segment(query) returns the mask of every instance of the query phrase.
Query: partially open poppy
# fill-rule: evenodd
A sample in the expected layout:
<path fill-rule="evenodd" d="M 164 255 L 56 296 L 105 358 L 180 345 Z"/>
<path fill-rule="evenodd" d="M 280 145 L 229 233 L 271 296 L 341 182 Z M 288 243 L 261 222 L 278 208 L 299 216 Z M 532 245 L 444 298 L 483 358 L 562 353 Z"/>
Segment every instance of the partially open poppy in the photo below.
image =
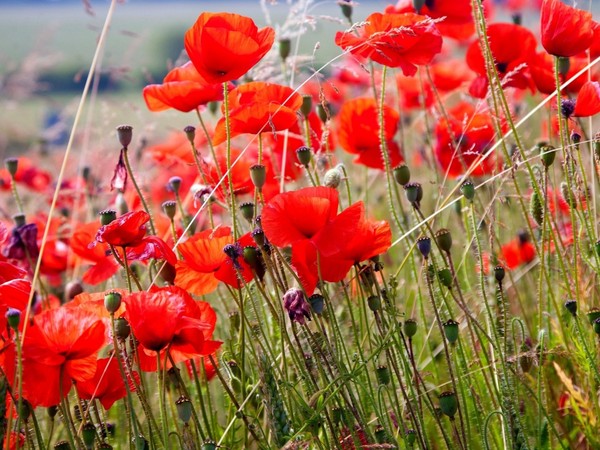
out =
<path fill-rule="evenodd" d="M 348 50 L 355 55 L 372 60 L 388 67 L 400 67 L 405 75 L 412 76 L 416 74 L 417 66 L 429 64 L 435 55 L 441 51 L 442 43 L 442 37 L 436 26 L 435 22 L 428 17 L 410 13 L 400 14 L 389 14 L 373 13 L 366 20 L 366 24 L 359 32 L 359 36 L 354 35 L 354 31 L 338 32 L 335 37 L 335 43 L 344 50 Z"/>
<path fill-rule="evenodd" d="M 272 28 L 266 27 L 259 30 L 252 19 L 232 13 L 214 13 L 204 12 L 198 18 L 194 25 L 185 34 L 185 47 L 191 61 L 202 78 L 209 83 L 221 83 L 238 79 L 260 61 L 270 49 L 274 41 L 275 33 Z"/>
<path fill-rule="evenodd" d="M 486 113 L 478 113 L 471 104 L 463 102 L 448 110 L 447 119 L 440 119 L 435 128 L 436 144 L 434 152 L 438 163 L 442 170 L 450 177 L 456 177 L 464 173 L 474 165 L 471 176 L 480 176 L 492 173 L 498 168 L 499 161 L 493 153 L 483 160 L 481 158 L 495 139 L 495 133 L 491 117 Z"/>
<path fill-rule="evenodd" d="M 103 225 L 98 231 L 94 240 L 90 246 L 92 247 L 100 242 L 119 247 L 133 246 L 139 244 L 146 233 L 146 223 L 150 221 L 150 216 L 144 211 L 133 211 L 124 214 L 111 222 L 107 225 Z"/>
<path fill-rule="evenodd" d="M 188 62 L 182 66 L 172 69 L 165 77 L 162 84 L 154 84 L 146 86 L 143 90 L 143 96 L 149 110 L 156 112 L 165 110 L 172 108 L 184 112 L 188 112 L 193 110 L 212 101 L 218 101 L 223 99 L 223 87 L 220 83 L 214 84 L 209 84 L 200 76 L 192 63 Z"/>
<path fill-rule="evenodd" d="M 540 20 L 541 26 L 541 41 L 545 50 L 552 55 L 560 57 L 567 57 L 574 56 L 587 50 L 592 44 L 594 38 L 594 34 L 592 16 L 590 12 L 582 10 L 566 5 L 560 0 L 544 0 L 542 4 Z"/>
<path fill-rule="evenodd" d="M 520 89 L 535 88 L 529 72 L 528 63 L 533 56 L 537 45 L 534 35 L 527 29 L 519 25 L 504 23 L 490 24 L 487 30 L 489 39 L 490 47 L 498 73 L 504 87 L 514 87 Z M 478 98 L 484 98 L 487 92 L 488 83 L 486 63 L 480 45 L 480 41 L 474 41 L 467 50 L 466 61 L 469 67 L 480 76 L 472 84 L 470 90 L 471 95 Z M 513 45 L 517 41 L 520 45 Z"/>
<path fill-rule="evenodd" d="M 118 365 L 119 363 L 116 357 L 104 358 L 98 360 L 95 375 L 90 379 L 85 381 L 81 381 L 76 384 L 76 389 L 80 398 L 86 400 L 98 399 L 102 405 L 108 411 L 115 402 L 125 397 L 127 393 L 126 387 Z M 135 391 L 135 384 L 133 380 L 129 380 L 129 391 Z M 137 372 L 133 372 L 133 377 L 138 378 Z"/>
<path fill-rule="evenodd" d="M 534 82 L 538 90 L 545 94 L 551 94 L 556 89 L 556 85 L 554 65 L 554 60 L 552 56 L 545 52 L 538 52 L 529 62 L 530 71 Z M 566 76 L 559 74 L 562 83 L 570 79 L 577 73 L 581 71 L 588 63 L 587 57 L 582 57 L 576 56 L 569 58 L 569 67 Z M 566 87 L 561 87 L 561 92 L 573 93 L 577 93 L 588 79 L 588 74 L 584 72 L 576 78 Z M 595 80 L 598 78 L 597 74 L 592 73 L 592 79 Z"/>
<path fill-rule="evenodd" d="M 374 168 L 383 169 L 384 164 L 380 148 L 381 144 L 379 135 L 378 108 L 377 102 L 373 98 L 366 97 L 350 100 L 345 102 L 338 116 L 338 124 L 337 135 L 340 146 L 349 153 L 357 155 L 355 162 Z M 399 114 L 391 107 L 384 105 L 383 115 L 384 119 L 384 134 L 391 167 L 399 165 L 403 160 L 398 146 L 393 140 L 398 128 Z"/>
<path fill-rule="evenodd" d="M 582 87 L 577 97 L 573 114 L 572 117 L 590 117 L 600 113 L 600 82 L 586 82 Z"/>
<path fill-rule="evenodd" d="M 110 250 L 108 244 L 104 243 L 98 243 L 91 249 L 89 243 L 93 241 L 98 229 L 97 222 L 90 222 L 90 223 L 79 225 L 74 231 L 70 241 L 70 248 L 75 254 L 84 260 L 93 264 L 85 272 L 82 277 L 83 282 L 94 285 L 104 282 L 118 272 L 119 266 L 115 260 L 110 254 Z"/>
<path fill-rule="evenodd" d="M 246 133 L 253 134 L 264 132 L 272 132 L 284 130 L 293 126 L 297 121 L 297 112 L 302 104 L 302 97 L 291 88 L 273 83 L 257 82 L 249 82 L 231 91 L 228 95 L 229 116 L 231 137 Z M 212 144 L 217 145 L 227 140 L 225 124 L 225 119 L 223 116 L 216 125 Z"/>

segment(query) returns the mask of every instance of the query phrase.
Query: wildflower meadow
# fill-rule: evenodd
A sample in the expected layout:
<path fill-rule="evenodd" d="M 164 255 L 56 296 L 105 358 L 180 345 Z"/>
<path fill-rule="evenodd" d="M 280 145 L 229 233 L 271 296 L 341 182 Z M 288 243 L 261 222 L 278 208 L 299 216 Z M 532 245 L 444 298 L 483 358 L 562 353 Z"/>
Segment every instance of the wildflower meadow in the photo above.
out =
<path fill-rule="evenodd" d="M 401 0 L 377 7 L 348 0 L 329 1 L 328 14 L 318 14 L 320 3 L 313 0 L 250 1 L 246 13 L 227 11 L 229 3 L 196 2 L 194 15 L 180 17 L 187 30 L 176 39 L 177 57 L 155 63 L 168 69 L 160 80 L 148 75 L 144 86 L 99 111 L 90 109 L 103 99 L 102 60 L 124 0 L 107 0 L 105 11 L 86 0 L 72 6 L 98 15 L 101 22 L 74 97 L 77 102 L 62 136 L 11 151 L 0 171 L 0 375 L 0 439 L 3 449 L 322 449 L 600 449 L 600 205 L 600 27 L 595 0 Z M 27 70 L 0 77 L 0 95 L 12 95 L 30 81 Z M 1 121 L 18 127 L 23 121 L 4 113 Z M 317 40 L 324 28 L 330 32 L 327 42 Z M 284 4 L 287 14 L 270 14 Z M 332 57 L 319 60 L 323 46 Z"/>

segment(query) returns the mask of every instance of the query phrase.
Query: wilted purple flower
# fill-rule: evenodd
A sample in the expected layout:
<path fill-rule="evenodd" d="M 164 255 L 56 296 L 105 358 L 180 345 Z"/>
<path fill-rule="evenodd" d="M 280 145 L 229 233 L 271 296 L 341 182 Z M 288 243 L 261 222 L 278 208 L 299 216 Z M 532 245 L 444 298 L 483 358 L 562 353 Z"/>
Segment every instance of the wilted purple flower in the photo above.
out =
<path fill-rule="evenodd" d="M 111 180 L 111 191 L 115 189 L 122 192 L 125 190 L 127 182 L 128 176 L 127 169 L 124 160 L 124 150 L 122 149 L 120 153 L 118 162 L 115 168 L 113 176 Z"/>
<path fill-rule="evenodd" d="M 303 292 L 299 289 L 295 288 L 290 288 L 284 295 L 283 299 L 284 307 L 288 313 L 290 320 L 295 321 L 302 325 L 305 324 L 305 319 L 311 320 L 310 311 L 310 305 L 306 300 Z"/>
<path fill-rule="evenodd" d="M 26 261 L 30 258 L 33 263 L 37 259 L 39 252 L 37 241 L 38 226 L 32 223 L 15 227 L 11 232 L 10 240 L 3 250 L 3 254 L 6 258 Z"/>

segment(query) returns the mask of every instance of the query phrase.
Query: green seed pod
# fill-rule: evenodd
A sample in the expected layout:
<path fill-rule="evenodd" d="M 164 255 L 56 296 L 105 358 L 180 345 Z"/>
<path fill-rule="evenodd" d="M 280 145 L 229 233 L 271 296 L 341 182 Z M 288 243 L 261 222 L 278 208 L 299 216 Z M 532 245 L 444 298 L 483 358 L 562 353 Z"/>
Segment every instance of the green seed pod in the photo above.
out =
<path fill-rule="evenodd" d="M 87 449 L 93 449 L 96 436 L 96 428 L 93 423 L 87 422 L 82 429 L 82 438 Z"/>
<path fill-rule="evenodd" d="M 218 448 L 216 442 L 211 440 L 207 440 L 202 443 L 201 450 L 215 450 Z"/>
<path fill-rule="evenodd" d="M 436 231 L 435 237 L 437 244 L 442 251 L 449 253 L 451 249 L 452 245 L 452 237 L 450 231 L 444 228 Z"/>
<path fill-rule="evenodd" d="M 122 295 L 118 292 L 114 291 L 112 292 L 108 292 L 104 297 L 104 305 L 107 311 L 111 314 L 113 314 L 120 308 L 122 300 Z"/>
<path fill-rule="evenodd" d="M 132 133 L 133 127 L 128 125 L 121 125 L 116 128 L 118 140 L 123 149 L 124 148 L 127 149 L 130 144 L 132 140 Z"/>
<path fill-rule="evenodd" d="M 70 450 L 71 448 L 69 442 L 65 440 L 61 440 L 63 441 L 59 441 L 54 445 L 54 449 L 57 450 Z"/>
<path fill-rule="evenodd" d="M 455 344 L 458 339 L 459 335 L 459 323 L 451 319 L 443 323 L 444 334 L 446 338 L 450 344 Z"/>
<path fill-rule="evenodd" d="M 296 151 L 296 155 L 299 162 L 302 165 L 306 168 L 308 168 L 310 164 L 312 157 L 312 152 L 310 148 L 305 146 L 300 146 Z"/>
<path fill-rule="evenodd" d="M 590 323 L 590 324 L 594 325 L 593 324 L 598 318 L 600 318 L 600 308 L 594 307 L 587 312 L 587 316 Z"/>
<path fill-rule="evenodd" d="M 316 314 L 322 314 L 324 309 L 324 297 L 320 294 L 312 294 L 308 299 L 309 304 L 311 305 L 312 311 Z"/>
<path fill-rule="evenodd" d="M 115 319 L 114 328 L 114 332 L 116 337 L 120 339 L 126 339 L 130 335 L 131 331 L 130 325 L 126 319 L 122 317 L 118 317 L 120 318 Z"/>
<path fill-rule="evenodd" d="M 300 110 L 305 118 L 309 118 L 308 117 L 312 111 L 313 102 L 312 100 L 312 96 L 308 94 L 304 94 L 302 97 L 302 104 Z"/>
<path fill-rule="evenodd" d="M 416 320 L 412 319 L 407 319 L 404 321 L 403 328 L 404 333 L 408 338 L 412 338 L 417 332 L 418 327 L 417 324 Z"/>
<path fill-rule="evenodd" d="M 411 182 L 404 185 L 406 197 L 409 202 L 412 206 L 419 207 L 420 203 L 423 197 L 423 190 L 421 184 L 416 182 Z"/>
<path fill-rule="evenodd" d="M 13 179 L 18 169 L 18 166 L 19 162 L 18 158 L 8 158 L 4 160 L 5 164 L 5 167 L 11 176 Z"/>
<path fill-rule="evenodd" d="M 320 119 L 323 123 L 326 123 L 331 117 L 331 109 L 329 104 L 326 100 L 317 104 L 317 113 Z"/>
<path fill-rule="evenodd" d="M 533 192 L 530 199 L 530 212 L 533 218 L 537 224 L 541 226 L 543 222 L 544 208 L 541 197 L 537 192 Z"/>
<path fill-rule="evenodd" d="M 280 58 L 284 61 L 289 57 L 291 50 L 291 43 L 290 39 L 286 38 L 283 38 L 279 40 L 279 52 Z"/>
<path fill-rule="evenodd" d="M 383 365 L 381 365 L 376 368 L 376 374 L 379 385 L 388 385 L 390 382 L 390 372 L 388 367 Z"/>
<path fill-rule="evenodd" d="M 185 424 L 186 424 L 190 421 L 192 413 L 192 407 L 190 399 L 183 395 L 177 399 L 176 404 L 177 413 L 180 420 Z"/>
<path fill-rule="evenodd" d="M 564 304 L 564 305 L 567 310 L 573 317 L 577 317 L 577 301 L 573 299 L 568 299 Z"/>
<path fill-rule="evenodd" d="M 447 391 L 442 393 L 438 396 L 439 404 L 442 413 L 447 416 L 451 419 L 453 419 L 458 409 L 458 401 L 457 397 L 455 393 L 451 391 Z"/>
<path fill-rule="evenodd" d="M 416 431 L 413 429 L 408 429 L 405 434 L 405 438 L 407 445 L 411 447 L 415 444 L 416 440 Z"/>
<path fill-rule="evenodd" d="M 394 169 L 393 170 L 393 175 L 396 182 L 401 185 L 404 186 L 408 183 L 409 183 L 411 174 L 409 168 L 406 164 L 402 164 Z"/>
<path fill-rule="evenodd" d="M 438 271 L 438 278 L 441 284 L 447 288 L 449 289 L 452 287 L 452 283 L 453 279 L 452 274 L 449 268 L 444 268 Z"/>
<path fill-rule="evenodd" d="M 266 170 L 264 165 L 256 164 L 250 167 L 250 173 L 251 179 L 255 187 L 260 191 L 264 185 L 266 181 Z"/>
<path fill-rule="evenodd" d="M 469 180 L 464 182 L 461 186 L 460 190 L 463 195 L 468 201 L 472 201 L 474 199 L 475 193 L 475 189 L 474 184 L 470 181 Z"/>
<path fill-rule="evenodd" d="M 381 301 L 379 297 L 374 295 L 369 297 L 368 296 L 367 302 L 370 310 L 374 312 L 375 312 L 381 309 Z"/>
<path fill-rule="evenodd" d="M 102 226 L 108 225 L 110 223 L 114 220 L 116 219 L 116 211 L 112 209 L 106 209 L 108 210 L 104 210 L 99 213 L 100 217 L 100 222 Z"/>
<path fill-rule="evenodd" d="M 258 268 L 259 262 L 258 251 L 256 247 L 252 246 L 247 246 L 243 248 L 242 255 L 244 260 L 250 267 L 254 269 Z"/>
<path fill-rule="evenodd" d="M 554 162 L 556 155 L 556 150 L 553 146 L 547 145 L 541 145 L 540 148 L 540 155 L 542 163 L 544 167 L 549 168 Z"/>
<path fill-rule="evenodd" d="M 186 126 L 183 130 L 189 142 L 193 145 L 194 145 L 195 135 L 195 127 L 191 126 Z"/>
<path fill-rule="evenodd" d="M 162 205 L 162 209 L 165 214 L 169 219 L 173 220 L 177 212 L 177 204 L 175 201 L 169 200 L 171 201 L 164 201 Z"/>
<path fill-rule="evenodd" d="M 572 208 L 576 208 L 577 204 L 577 201 L 575 195 L 569 188 L 568 184 L 565 182 L 561 182 L 560 186 L 560 190 L 563 198 L 568 205 Z"/>
<path fill-rule="evenodd" d="M 388 441 L 388 437 L 387 433 L 385 429 L 382 425 L 378 425 L 375 430 L 375 433 L 374 431 L 376 441 L 380 444 L 384 444 Z"/>
<path fill-rule="evenodd" d="M 497 265 L 494 269 L 494 274 L 495 278 L 498 283 L 501 283 L 505 277 L 505 269 L 503 266 L 499 265 Z"/>
<path fill-rule="evenodd" d="M 18 330 L 20 323 L 21 317 L 21 313 L 18 309 L 9 307 L 6 313 L 5 312 L 5 317 L 7 321 L 8 326 L 16 332 Z"/>
<path fill-rule="evenodd" d="M 255 210 L 255 206 L 253 202 L 245 202 L 240 204 L 239 209 L 241 211 L 242 215 L 248 222 L 252 223 L 254 216 Z"/>

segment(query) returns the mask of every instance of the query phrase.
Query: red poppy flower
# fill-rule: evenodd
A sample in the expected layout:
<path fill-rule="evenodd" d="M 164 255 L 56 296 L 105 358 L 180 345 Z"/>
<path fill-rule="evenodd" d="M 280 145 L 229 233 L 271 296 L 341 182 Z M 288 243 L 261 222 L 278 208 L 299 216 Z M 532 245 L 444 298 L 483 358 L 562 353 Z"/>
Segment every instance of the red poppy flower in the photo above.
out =
<path fill-rule="evenodd" d="M 552 94 L 556 88 L 554 65 L 554 60 L 552 56 L 545 52 L 538 52 L 532 59 L 529 64 L 531 74 L 534 82 L 538 90 L 545 94 Z M 578 57 L 576 56 L 569 59 L 569 69 L 566 76 L 560 75 L 561 83 L 563 83 L 571 78 L 587 65 L 588 61 L 586 57 Z M 588 79 L 588 73 L 583 73 L 564 88 L 561 87 L 561 91 L 569 93 L 577 93 Z M 597 75 L 592 73 L 592 79 L 596 79 Z"/>
<path fill-rule="evenodd" d="M 592 40 L 592 43 L 589 49 L 590 58 L 593 60 L 600 56 L 600 23 L 596 22 L 593 22 L 593 28 L 594 36 Z"/>
<path fill-rule="evenodd" d="M 327 256 L 335 254 L 354 234 L 363 211 L 363 206 L 361 202 L 356 203 L 338 214 L 338 193 L 335 189 L 324 187 L 311 187 L 279 194 L 273 198 L 264 206 L 261 216 L 261 223 L 266 236 L 272 244 L 281 247 L 287 246 L 303 240 L 310 240 L 321 254 Z"/>
<path fill-rule="evenodd" d="M 163 84 L 154 84 L 146 86 L 143 90 L 143 96 L 149 110 L 156 112 L 173 108 L 182 112 L 188 112 L 196 109 L 201 106 L 213 101 L 219 101 L 223 99 L 223 87 L 220 83 L 214 84 L 207 83 L 199 74 L 191 62 L 189 62 L 180 67 L 177 67 L 170 71 L 163 80 Z"/>
<path fill-rule="evenodd" d="M 429 64 L 435 55 L 441 51 L 442 39 L 434 21 L 427 17 L 411 13 L 401 14 L 389 14 L 373 13 L 366 20 L 367 24 L 360 30 L 360 36 L 355 36 L 354 31 L 336 32 L 335 43 L 343 49 L 348 50 L 353 54 L 364 58 L 368 58 L 387 67 L 400 67 L 405 75 L 410 76 L 416 75 L 417 66 Z"/>
<path fill-rule="evenodd" d="M 520 233 L 519 236 L 501 247 L 501 252 L 507 268 L 514 269 L 520 265 L 530 263 L 535 257 L 535 246 L 530 242 L 529 237 L 526 233 Z"/>
<path fill-rule="evenodd" d="M 544 0 L 542 4 L 540 21 L 541 25 L 541 38 L 542 44 L 546 51 L 552 55 L 562 57 L 571 57 L 583 52 L 589 48 L 593 42 L 594 34 L 592 16 L 590 12 L 585 11 L 566 5 L 560 0 Z"/>
<path fill-rule="evenodd" d="M 82 277 L 83 282 L 94 285 L 104 282 L 118 272 L 120 266 L 110 254 L 110 250 L 108 244 L 104 243 L 97 243 L 94 247 L 90 248 L 89 243 L 93 241 L 98 229 L 98 223 L 95 221 L 78 226 L 75 230 L 70 240 L 70 248 L 74 253 L 85 261 L 93 263 L 93 265 L 86 270 Z"/>
<path fill-rule="evenodd" d="M 252 271 L 242 257 L 242 251 L 244 247 L 254 245 L 254 241 L 249 233 L 241 237 L 238 242 L 234 242 L 231 231 L 228 227 L 220 227 L 214 230 L 206 230 L 193 236 L 178 247 L 183 259 L 177 262 L 175 284 L 197 295 L 207 294 L 215 290 L 220 280 L 234 287 L 239 287 L 239 275 L 246 283 L 253 279 Z"/>
<path fill-rule="evenodd" d="M 27 307 L 31 290 L 31 282 L 25 278 L 16 278 L 3 282 L 0 286 L 0 316 L 3 316 L 10 307 L 24 312 Z"/>
<path fill-rule="evenodd" d="M 600 113 L 600 82 L 586 82 L 580 90 L 575 104 L 575 108 L 572 117 L 589 117 Z"/>
<path fill-rule="evenodd" d="M 69 393 L 73 381 L 84 381 L 93 377 L 96 371 L 96 360 L 98 351 L 106 344 L 105 326 L 98 316 L 90 312 L 75 308 L 62 307 L 44 311 L 33 318 L 34 323 L 27 330 L 23 346 L 23 396 L 34 406 L 53 406 L 59 404 L 62 397 Z"/>
<path fill-rule="evenodd" d="M 293 244 L 292 249 L 292 265 L 298 274 L 305 292 L 308 296 L 313 293 L 319 279 L 330 282 L 339 282 L 345 277 L 352 266 L 373 257 L 386 252 L 391 244 L 391 231 L 389 225 L 386 221 L 376 222 L 367 220 L 363 217 L 360 221 L 356 232 L 337 253 L 329 257 L 321 255 L 317 256 L 317 249 L 311 242 L 306 240 Z"/>
<path fill-rule="evenodd" d="M 114 356 L 107 358 L 103 358 L 98 360 L 95 374 L 91 379 L 76 383 L 76 389 L 78 394 L 81 399 L 86 400 L 98 399 L 102 405 L 106 410 L 110 409 L 113 404 L 127 395 L 127 391 L 119 367 L 119 362 Z M 129 391 L 135 392 L 135 384 L 133 380 L 129 380 Z M 137 372 L 133 372 L 133 378 L 139 378 Z"/>
<path fill-rule="evenodd" d="M 402 110 L 407 111 L 417 109 L 430 108 L 434 102 L 434 97 L 431 85 L 428 81 L 419 79 L 414 77 L 407 77 L 400 73 L 398 73 L 396 77 L 396 82 Z"/>
<path fill-rule="evenodd" d="M 418 13 L 436 19 L 444 19 L 436 23 L 436 25 L 442 35 L 462 41 L 466 40 L 474 34 L 475 30 L 475 26 L 473 20 L 472 9 L 470 0 L 432 0 L 426 1 L 420 12 L 416 11 L 412 0 L 398 0 L 397 4 L 387 6 L 385 12 L 389 14 L 410 13 Z M 484 1 L 484 7 L 487 13 L 489 9 L 489 3 Z"/>
<path fill-rule="evenodd" d="M 127 316 L 133 333 L 140 343 L 140 352 L 145 354 L 145 360 L 152 356 L 156 360 L 157 353 L 161 355 L 161 360 L 167 360 L 167 350 L 173 359 L 177 363 L 196 356 L 204 356 L 214 353 L 222 343 L 211 340 L 216 321 L 216 315 L 210 306 L 204 302 L 197 302 L 184 290 L 175 286 L 165 288 L 158 288 L 148 292 L 138 292 L 125 298 Z M 153 369 L 156 370 L 156 362 Z"/>
<path fill-rule="evenodd" d="M 435 128 L 436 141 L 435 154 L 438 163 L 442 170 L 450 177 L 456 177 L 464 173 L 473 166 L 472 176 L 480 176 L 492 173 L 498 168 L 499 161 L 493 153 L 484 160 L 479 159 L 486 152 L 495 139 L 495 133 L 491 117 L 486 113 L 476 113 L 474 107 L 464 101 L 448 111 L 448 120 L 440 119 Z"/>
<path fill-rule="evenodd" d="M 372 98 L 357 98 L 344 103 L 338 117 L 338 125 L 337 135 L 340 146 L 349 153 L 357 155 L 354 162 L 366 165 L 368 167 L 383 169 L 384 165 L 381 155 L 378 116 L 378 103 Z M 384 122 L 385 128 L 384 133 L 391 165 L 396 166 L 403 161 L 399 148 L 393 139 L 398 127 L 399 115 L 395 110 L 384 104 Z"/>
<path fill-rule="evenodd" d="M 302 97 L 291 88 L 277 84 L 261 82 L 249 82 L 231 91 L 228 95 L 228 100 L 231 137 L 246 133 L 253 134 L 264 132 L 273 132 L 288 129 L 297 122 L 297 112 L 302 104 Z M 227 140 L 224 116 L 219 121 L 216 126 L 213 138 L 213 145 L 217 145 Z"/>
<path fill-rule="evenodd" d="M 124 214 L 107 225 L 102 226 L 97 233 L 94 241 L 90 244 L 93 248 L 98 242 L 105 243 L 118 247 L 124 247 L 138 245 L 146 234 L 146 223 L 150 221 L 150 216 L 144 211 L 133 211 Z"/>
<path fill-rule="evenodd" d="M 537 44 L 534 35 L 526 28 L 518 25 L 505 23 L 490 24 L 487 29 L 491 51 L 496 63 L 496 68 L 501 79 L 504 87 L 514 87 L 520 89 L 535 88 L 529 72 L 528 63 L 534 55 Z M 469 67 L 480 76 L 471 84 L 470 94 L 478 98 L 484 98 L 487 92 L 488 82 L 486 65 L 479 41 L 474 41 L 467 50 L 466 61 Z M 513 45 L 517 41 L 520 45 Z"/>
<path fill-rule="evenodd" d="M 447 61 L 439 62 L 432 65 L 430 69 L 432 81 L 437 90 L 443 92 L 452 92 L 473 79 L 473 72 L 471 72 L 463 60 L 455 59 Z"/>
<path fill-rule="evenodd" d="M 118 288 L 105 291 L 93 292 L 92 293 L 84 292 L 75 296 L 72 301 L 65 304 L 65 307 L 72 308 L 76 308 L 92 312 L 98 317 L 104 320 L 107 327 L 110 327 L 110 320 L 111 315 L 107 310 L 104 304 L 104 301 L 106 294 L 114 292 L 119 293 L 123 299 L 129 294 L 127 290 Z M 125 311 L 125 304 L 123 301 L 118 310 L 114 312 L 114 317 L 119 318 Z"/>
<path fill-rule="evenodd" d="M 275 33 L 269 26 L 259 30 L 250 18 L 230 13 L 214 13 L 204 12 L 198 18 L 194 25 L 185 34 L 185 47 L 191 61 L 200 75 L 209 83 L 221 83 L 238 79 L 260 61 L 270 49 L 274 41 Z"/>

